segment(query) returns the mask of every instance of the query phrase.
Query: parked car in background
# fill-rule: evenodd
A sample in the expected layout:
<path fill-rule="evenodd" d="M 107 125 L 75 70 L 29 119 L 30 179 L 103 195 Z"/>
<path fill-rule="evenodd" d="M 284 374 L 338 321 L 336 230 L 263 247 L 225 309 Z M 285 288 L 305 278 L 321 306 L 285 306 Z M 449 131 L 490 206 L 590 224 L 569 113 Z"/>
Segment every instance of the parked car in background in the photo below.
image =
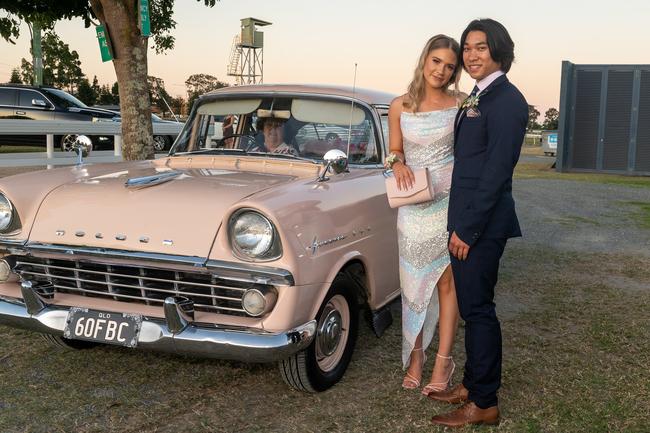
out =
<path fill-rule="evenodd" d="M 155 152 L 161 152 L 169 150 L 177 135 L 158 135 L 154 133 L 153 140 L 153 146 Z M 180 123 L 175 121 L 165 120 L 156 115 L 152 113 L 151 115 L 153 124 L 160 123 Z M 111 120 L 118 122 L 121 122 L 121 117 L 118 112 L 118 115 Z"/>
<path fill-rule="evenodd" d="M 0 84 L 0 119 L 48 120 L 59 121 L 63 120 L 80 121 L 110 121 L 118 114 L 112 111 L 88 107 L 72 95 L 62 90 L 50 87 L 9 84 Z M 45 146 L 46 140 L 45 135 L 2 135 L 0 130 L 0 144 L 11 145 L 22 145 Z M 55 145 L 64 151 L 71 151 L 77 137 L 76 133 L 54 137 Z M 94 149 L 113 149 L 113 136 L 90 136 Z"/>
<path fill-rule="evenodd" d="M 41 333 L 55 346 L 74 349 L 104 344 L 250 362 L 277 362 L 280 374 L 289 386 L 308 393 L 326 390 L 342 379 L 354 352 L 361 308 L 378 337 L 392 321 L 389 304 L 400 296 L 395 209 L 388 208 L 382 162 L 387 150 L 387 113 L 393 95 L 367 90 L 319 86 L 259 85 L 222 88 L 201 97 L 168 156 L 153 160 L 84 165 L 0 178 L 0 323 Z M 281 130 L 283 154 L 273 151 L 268 133 L 270 125 Z M 214 125 L 226 117 L 231 116 L 222 138 L 214 140 Z"/>

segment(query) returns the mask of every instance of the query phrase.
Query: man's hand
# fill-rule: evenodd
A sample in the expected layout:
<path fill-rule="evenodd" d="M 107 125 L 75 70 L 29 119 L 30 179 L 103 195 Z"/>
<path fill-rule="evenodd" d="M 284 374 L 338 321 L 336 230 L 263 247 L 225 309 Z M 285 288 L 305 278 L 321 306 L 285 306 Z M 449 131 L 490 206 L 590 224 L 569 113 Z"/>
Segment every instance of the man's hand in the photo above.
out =
<path fill-rule="evenodd" d="M 449 243 L 449 250 L 451 254 L 459 260 L 464 260 L 467 258 L 470 248 L 468 244 L 467 244 L 458 237 L 455 231 L 454 231 L 451 236 Z"/>

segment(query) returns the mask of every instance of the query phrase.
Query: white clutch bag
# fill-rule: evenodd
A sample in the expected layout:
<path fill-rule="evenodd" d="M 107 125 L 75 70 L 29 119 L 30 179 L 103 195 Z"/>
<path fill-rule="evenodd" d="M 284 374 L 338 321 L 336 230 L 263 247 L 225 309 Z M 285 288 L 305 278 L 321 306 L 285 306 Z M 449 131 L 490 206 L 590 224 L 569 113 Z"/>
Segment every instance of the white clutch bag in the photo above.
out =
<path fill-rule="evenodd" d="M 429 174 L 428 168 L 418 168 L 412 170 L 415 178 L 415 182 L 412 188 L 399 190 L 394 176 L 387 177 L 385 180 L 388 201 L 391 208 L 396 208 L 405 205 L 412 205 L 432 201 L 434 196 L 434 189 Z"/>

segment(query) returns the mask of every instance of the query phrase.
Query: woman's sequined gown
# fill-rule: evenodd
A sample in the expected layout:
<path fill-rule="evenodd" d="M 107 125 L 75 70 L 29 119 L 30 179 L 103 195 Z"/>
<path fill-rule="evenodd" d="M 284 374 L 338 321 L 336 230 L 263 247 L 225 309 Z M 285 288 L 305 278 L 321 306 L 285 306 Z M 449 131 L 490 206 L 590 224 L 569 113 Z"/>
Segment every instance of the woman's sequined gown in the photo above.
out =
<path fill-rule="evenodd" d="M 398 233 L 400 279 L 402 291 L 402 328 L 403 332 L 402 357 L 404 369 L 408 367 L 411 353 L 418 335 L 423 329 L 423 338 L 422 343 L 425 350 L 432 341 L 439 315 L 438 296 L 436 285 L 443 272 L 450 263 L 448 248 L 447 215 L 449 191 L 453 166 L 453 126 L 457 108 L 428 112 L 414 113 L 402 112 L 400 120 L 406 164 L 411 168 L 428 167 L 435 193 L 433 202 L 400 207 L 398 211 L 397 229 Z"/>

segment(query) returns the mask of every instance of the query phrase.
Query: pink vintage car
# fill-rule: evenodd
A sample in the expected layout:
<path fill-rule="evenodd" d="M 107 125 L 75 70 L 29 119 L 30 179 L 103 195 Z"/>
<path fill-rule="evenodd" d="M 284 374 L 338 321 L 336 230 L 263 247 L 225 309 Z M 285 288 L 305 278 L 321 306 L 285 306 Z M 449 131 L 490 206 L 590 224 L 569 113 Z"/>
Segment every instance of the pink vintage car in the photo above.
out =
<path fill-rule="evenodd" d="M 387 144 L 387 110 L 393 95 L 363 90 L 321 86 L 257 85 L 221 89 L 201 97 L 167 157 L 154 160 L 108 164 L 86 164 L 0 179 L 0 324 L 41 332 L 47 341 L 66 348 L 82 348 L 104 343 L 206 357 L 256 362 L 278 361 L 281 375 L 290 386 L 303 391 L 324 391 L 341 379 L 353 354 L 361 309 L 365 308 L 375 333 L 379 336 L 392 320 L 387 305 L 399 295 L 396 212 L 387 206 L 382 163 Z M 215 131 L 226 116 L 231 122 L 227 131 Z"/>

